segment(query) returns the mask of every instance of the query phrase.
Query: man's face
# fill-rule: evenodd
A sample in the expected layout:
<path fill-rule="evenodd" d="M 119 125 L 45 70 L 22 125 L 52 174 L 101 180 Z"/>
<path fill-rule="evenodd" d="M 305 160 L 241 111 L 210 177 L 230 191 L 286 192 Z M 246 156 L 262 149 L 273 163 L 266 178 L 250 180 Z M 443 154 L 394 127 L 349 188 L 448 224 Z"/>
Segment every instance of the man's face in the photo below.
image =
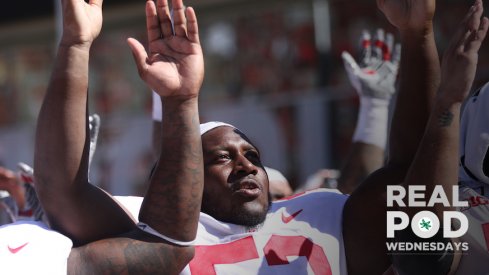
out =
<path fill-rule="evenodd" d="M 205 173 L 202 212 L 206 213 L 221 221 L 247 226 L 254 226 L 263 222 L 269 207 L 268 178 L 261 162 L 258 150 L 238 131 L 230 127 L 224 126 L 209 131 L 202 136 L 204 159 L 204 169 Z"/>

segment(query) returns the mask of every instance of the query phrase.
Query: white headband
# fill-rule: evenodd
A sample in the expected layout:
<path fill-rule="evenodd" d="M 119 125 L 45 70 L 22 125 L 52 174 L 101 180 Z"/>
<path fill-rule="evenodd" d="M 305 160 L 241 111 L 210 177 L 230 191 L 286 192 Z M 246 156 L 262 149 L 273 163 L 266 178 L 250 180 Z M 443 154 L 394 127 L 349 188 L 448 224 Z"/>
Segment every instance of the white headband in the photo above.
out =
<path fill-rule="evenodd" d="M 230 124 L 225 123 L 216 121 L 213 121 L 209 122 L 200 124 L 200 132 L 201 136 L 208 132 L 209 131 L 218 127 L 225 126 L 227 126 L 238 130 L 239 131 L 236 127 Z"/>

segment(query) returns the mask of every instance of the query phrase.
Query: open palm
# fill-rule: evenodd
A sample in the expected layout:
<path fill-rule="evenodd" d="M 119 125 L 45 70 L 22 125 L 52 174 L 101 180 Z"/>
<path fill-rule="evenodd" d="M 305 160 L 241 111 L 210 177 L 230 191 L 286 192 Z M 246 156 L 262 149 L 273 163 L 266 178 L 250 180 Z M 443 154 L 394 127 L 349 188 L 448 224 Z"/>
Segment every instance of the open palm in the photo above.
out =
<path fill-rule="evenodd" d="M 173 10 L 173 20 L 170 16 L 168 5 L 166 0 L 158 0 L 157 5 L 157 10 L 154 2 L 148 1 L 146 7 L 147 26 L 149 43 L 148 52 L 145 49 L 137 40 L 131 38 L 127 41 L 132 50 L 141 78 L 156 92 L 161 96 L 181 96 L 188 97 L 197 96 L 199 90 L 203 80 L 204 68 L 204 64 L 202 51 L 199 40 L 197 23 L 195 14 L 192 8 L 185 9 L 181 0 L 174 0 L 172 4 Z M 172 21 L 174 26 L 172 29 Z"/>

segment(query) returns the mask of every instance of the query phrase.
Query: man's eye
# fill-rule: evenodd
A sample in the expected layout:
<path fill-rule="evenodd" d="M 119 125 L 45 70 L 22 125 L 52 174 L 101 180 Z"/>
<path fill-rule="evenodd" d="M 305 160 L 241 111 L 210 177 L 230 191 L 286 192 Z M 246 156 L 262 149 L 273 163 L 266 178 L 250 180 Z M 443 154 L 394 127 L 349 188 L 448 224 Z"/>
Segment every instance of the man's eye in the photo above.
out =
<path fill-rule="evenodd" d="M 225 154 L 222 154 L 218 155 L 217 159 L 221 160 L 225 160 L 230 159 L 229 155 Z"/>
<path fill-rule="evenodd" d="M 253 151 L 250 151 L 246 153 L 246 157 L 251 161 L 255 163 L 259 163 L 261 162 L 260 157 L 258 153 Z"/>

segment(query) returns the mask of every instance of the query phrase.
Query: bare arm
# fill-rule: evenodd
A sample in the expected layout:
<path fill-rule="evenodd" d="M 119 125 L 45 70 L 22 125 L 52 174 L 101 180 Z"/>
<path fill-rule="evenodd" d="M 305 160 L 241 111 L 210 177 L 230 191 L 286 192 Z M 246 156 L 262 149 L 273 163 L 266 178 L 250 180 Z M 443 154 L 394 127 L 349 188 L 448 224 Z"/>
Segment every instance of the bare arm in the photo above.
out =
<path fill-rule="evenodd" d="M 102 25 L 102 0 L 93 0 L 88 3 L 82 0 L 62 0 L 63 18 L 63 32 L 47 92 L 38 119 L 34 161 L 37 192 L 52 228 L 72 238 L 76 245 L 128 231 L 136 225 L 107 194 L 88 182 L 89 145 L 87 115 L 89 51 L 92 43 L 99 33 Z"/>
<path fill-rule="evenodd" d="M 41 185 L 39 189 L 53 227 L 71 237 L 79 247 L 72 249 L 68 264 L 69 272 L 85 274 L 104 273 L 162 273 L 177 274 L 192 258 L 194 248 L 175 245 L 139 230 L 120 207 L 103 191 L 89 184 L 87 179 L 88 167 L 87 107 L 88 61 L 89 50 L 101 27 L 101 1 L 86 3 L 82 0 L 62 0 L 64 19 L 63 37 L 50 86 L 40 115 L 36 148 L 36 179 Z M 147 23 L 150 46 L 150 57 L 145 51 L 144 47 L 134 39 L 129 40 L 141 77 L 164 97 L 170 114 L 163 124 L 172 134 L 166 137 L 164 149 L 141 210 L 141 219 L 159 232 L 177 240 L 188 241 L 195 238 L 203 183 L 202 151 L 198 124 L 198 93 L 203 77 L 203 61 L 198 36 L 196 17 L 191 7 L 185 11 L 181 0 L 173 0 L 175 36 L 172 32 L 167 1 L 158 0 L 157 5 L 167 14 L 156 14 L 155 2 L 151 1 L 146 2 Z M 50 151 L 60 143 L 66 148 Z M 56 167 L 59 172 L 51 173 L 49 167 Z"/>
<path fill-rule="evenodd" d="M 417 154 L 410 168 L 403 185 L 424 185 L 426 189 L 426 195 L 428 199 L 436 186 L 441 186 L 449 199 L 451 205 L 436 204 L 432 207 L 408 208 L 401 209 L 412 218 L 418 211 L 429 210 L 437 215 L 441 225 L 443 225 L 443 212 L 455 210 L 452 204 L 452 187 L 457 186 L 458 180 L 459 144 L 459 122 L 461 105 L 469 93 L 474 79 L 477 66 L 478 54 L 481 44 L 487 33 L 489 22 L 487 18 L 481 18 L 483 11 L 482 0 L 476 0 L 474 5 L 469 11 L 452 38 L 451 42 L 443 57 L 441 75 L 441 83 L 437 96 L 435 105 L 428 123 L 426 132 L 421 143 Z M 459 253 L 452 253 L 448 256 L 435 256 L 432 260 L 424 263 L 427 274 L 445 274 L 451 270 L 456 270 Z M 393 256 L 393 261 L 395 268 L 403 273 L 413 273 L 413 263 L 427 258 L 422 255 L 406 255 L 398 254 Z M 396 234 L 396 240 L 404 241 L 411 238 L 411 230 L 407 229 Z M 434 237 L 438 241 L 448 242 L 452 241 L 440 235 Z"/>
<path fill-rule="evenodd" d="M 195 239 L 203 191 L 203 174 L 202 147 L 199 129 L 198 102 L 198 95 L 203 79 L 204 68 L 202 52 L 199 39 L 197 20 L 194 10 L 190 8 L 185 9 L 181 0 L 174 0 L 172 4 L 174 25 L 174 35 L 172 31 L 170 13 L 166 0 L 157 0 L 157 10 L 154 2 L 148 1 L 146 5 L 146 11 L 149 46 L 148 54 L 140 43 L 133 39 L 128 40 L 134 55 L 140 76 L 147 83 L 149 87 L 161 96 L 163 102 L 164 112 L 161 126 L 164 130 L 160 140 L 161 152 L 139 215 L 139 220 L 145 223 L 164 235 L 177 240 L 188 241 Z"/>
<path fill-rule="evenodd" d="M 442 74 L 442 84 L 439 90 L 422 138 L 417 150 L 412 151 L 402 147 L 400 141 L 390 148 L 391 158 L 385 168 L 371 176 L 365 184 L 371 189 L 362 188 L 350 205 L 347 205 L 345 217 L 347 223 L 351 225 L 348 215 L 353 215 L 354 205 L 359 202 L 367 203 L 367 197 L 371 198 L 370 212 L 379 213 L 379 218 L 373 220 L 369 219 L 371 223 L 385 224 L 386 216 L 385 185 L 401 184 L 405 186 L 416 185 L 425 185 L 427 190 L 425 197 L 429 198 L 435 185 L 442 185 L 450 198 L 451 188 L 456 183 L 458 162 L 458 119 L 461 103 L 468 94 L 474 76 L 477 57 L 477 53 L 487 31 L 487 18 L 481 21 L 482 7 L 481 1 L 477 1 L 478 8 L 472 9 L 452 41 L 450 49 L 445 53 Z M 397 26 L 404 38 L 410 37 L 414 41 L 405 41 L 403 45 L 403 54 L 408 50 L 411 54 L 403 58 L 401 62 L 407 59 L 413 62 L 414 53 L 423 53 L 417 63 L 408 62 L 409 79 L 414 76 L 424 67 L 417 67 L 424 64 L 431 64 L 419 79 L 412 79 L 413 83 L 425 83 L 423 91 L 428 92 L 425 97 L 431 95 L 430 78 L 432 85 L 436 85 L 438 77 L 433 62 L 436 56 L 432 56 L 434 44 L 433 34 L 424 32 L 412 34 L 413 29 Z M 408 134 L 409 127 L 415 127 L 413 135 L 418 136 L 416 128 L 413 124 L 419 115 L 414 115 L 410 118 L 402 111 L 408 111 L 406 103 L 411 103 L 411 109 L 418 111 L 420 106 L 427 106 L 420 93 L 416 91 L 419 102 L 412 102 L 406 95 L 400 96 L 393 126 L 397 126 L 396 132 L 391 134 L 391 138 L 402 140 L 398 135 L 403 132 L 401 126 L 407 127 L 403 134 Z M 386 258 L 385 239 L 386 234 L 384 230 L 376 230 L 370 229 L 360 237 L 371 239 L 367 243 L 373 244 L 373 249 L 368 252 L 380 255 L 383 259 L 381 264 L 369 266 L 367 262 L 362 262 L 377 273 L 381 273 L 388 265 Z M 393 255 L 393 259 L 398 264 L 404 261 L 403 266 L 411 270 L 422 258 L 424 270 L 432 272 L 448 271 L 449 267 L 439 267 L 438 257 L 431 258 L 426 261 L 427 257 L 422 255 L 416 261 L 399 255 Z M 434 2 L 427 1 L 411 7 L 414 11 L 421 6 L 434 7 Z M 425 208 L 440 215 L 442 211 L 452 209 L 438 206 L 431 208 Z M 424 209 L 404 209 L 411 216 L 416 212 Z M 430 30 L 422 25 L 414 24 L 417 30 Z M 393 13 L 391 9 L 387 15 L 396 15 L 397 19 L 401 18 L 398 13 Z M 401 94 L 405 91 L 402 87 L 410 87 L 405 83 L 401 84 Z M 347 246 L 353 247 L 349 236 L 347 238 Z M 402 71 L 405 67 L 401 66 L 401 76 L 406 75 Z M 352 230 L 346 230 L 346 235 L 351 234 Z M 408 119 L 411 123 L 400 124 Z M 405 146 L 416 146 L 413 142 Z M 411 42 L 418 41 L 418 47 Z M 419 126 L 427 120 L 418 122 Z M 355 269 L 354 274 L 361 271 Z M 405 44 L 412 46 L 406 48 Z"/>
<path fill-rule="evenodd" d="M 137 230 L 123 237 L 101 240 L 76 248 L 72 249 L 68 261 L 68 274 L 179 274 L 192 258 L 193 254 L 193 247 L 183 247 L 176 249 L 174 245 L 162 242 L 161 240 L 153 236 L 141 235 L 141 231 Z"/>
<path fill-rule="evenodd" d="M 351 196 L 345 206 L 344 213 L 344 237 L 348 262 L 348 270 L 350 274 L 382 274 L 390 265 L 385 244 L 386 240 L 386 231 L 385 227 L 387 210 L 385 197 L 386 185 L 393 185 L 402 183 L 417 151 L 419 144 L 424 133 L 434 97 L 439 81 L 439 65 L 438 56 L 434 39 L 432 22 L 435 6 L 435 0 L 406 0 L 402 1 L 386 0 L 377 0 L 378 5 L 392 24 L 400 31 L 402 48 L 400 68 L 400 84 L 390 132 L 388 162 L 384 167 L 370 175 L 366 180 Z"/>

